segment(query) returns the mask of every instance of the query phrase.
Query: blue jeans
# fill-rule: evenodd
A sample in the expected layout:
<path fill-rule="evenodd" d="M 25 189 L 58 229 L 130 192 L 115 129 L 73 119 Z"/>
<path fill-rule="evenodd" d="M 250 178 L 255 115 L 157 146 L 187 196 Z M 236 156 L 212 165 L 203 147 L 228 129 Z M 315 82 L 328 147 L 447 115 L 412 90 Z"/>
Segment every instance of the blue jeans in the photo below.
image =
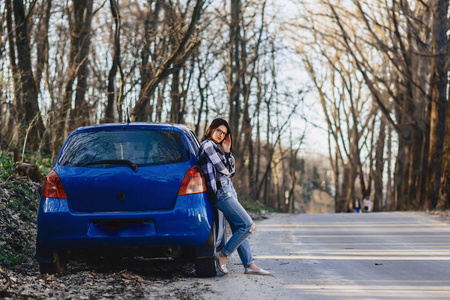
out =
<path fill-rule="evenodd" d="M 233 234 L 224 247 L 223 247 L 222 252 L 227 256 L 231 255 L 236 249 L 245 268 L 254 263 L 251 251 L 247 237 L 252 233 L 251 228 L 254 224 L 254 222 L 239 202 L 234 188 L 230 178 L 224 176 L 220 179 L 221 187 L 218 192 L 218 199 L 215 205 L 224 215 L 230 225 Z"/>

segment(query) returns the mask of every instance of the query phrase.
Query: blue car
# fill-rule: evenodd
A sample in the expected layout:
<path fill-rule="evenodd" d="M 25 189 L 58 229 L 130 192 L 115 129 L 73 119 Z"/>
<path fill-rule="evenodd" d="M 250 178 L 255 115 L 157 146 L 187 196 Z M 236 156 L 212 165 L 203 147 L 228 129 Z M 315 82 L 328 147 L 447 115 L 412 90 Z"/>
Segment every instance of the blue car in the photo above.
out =
<path fill-rule="evenodd" d="M 38 212 L 37 224 L 36 257 L 42 274 L 63 273 L 69 260 L 74 260 L 84 257 L 123 256 L 187 258 L 195 262 L 197 277 L 210 277 L 216 275 L 214 255 L 225 243 L 225 220 L 222 213 L 216 210 L 208 199 L 204 176 L 197 164 L 200 144 L 193 131 L 184 125 L 156 123 L 124 123 L 120 124 L 105 124 L 79 128 L 70 134 L 61 151 L 51 172 L 46 176 Z"/>

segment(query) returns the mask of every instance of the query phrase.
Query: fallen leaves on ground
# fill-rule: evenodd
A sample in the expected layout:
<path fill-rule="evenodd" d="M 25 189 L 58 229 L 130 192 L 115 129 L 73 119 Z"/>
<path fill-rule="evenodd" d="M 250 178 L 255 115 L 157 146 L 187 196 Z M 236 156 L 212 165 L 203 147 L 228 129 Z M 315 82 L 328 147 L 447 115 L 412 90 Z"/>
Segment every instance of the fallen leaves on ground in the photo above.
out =
<path fill-rule="evenodd" d="M 201 299 L 202 292 L 212 292 L 209 285 L 204 285 L 196 280 L 190 280 L 195 277 L 194 266 L 189 263 L 182 263 L 171 260 L 156 260 L 135 258 L 120 260 L 112 265 L 110 262 L 100 261 L 92 265 L 84 263 L 70 263 L 68 273 L 63 275 L 39 275 L 36 269 L 34 274 L 23 274 L 7 269 L 0 269 L 10 279 L 11 285 L 0 296 L 4 299 L 145 299 Z M 1 282 L 2 286 L 6 283 Z"/>

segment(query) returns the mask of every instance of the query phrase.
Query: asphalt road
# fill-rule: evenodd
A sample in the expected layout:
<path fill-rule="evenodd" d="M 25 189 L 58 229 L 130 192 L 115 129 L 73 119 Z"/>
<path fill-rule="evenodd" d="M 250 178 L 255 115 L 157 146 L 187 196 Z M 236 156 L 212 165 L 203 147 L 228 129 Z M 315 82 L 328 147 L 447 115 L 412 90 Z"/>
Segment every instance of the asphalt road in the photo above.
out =
<path fill-rule="evenodd" d="M 237 254 L 230 257 L 228 265 L 230 274 L 209 279 L 203 279 L 202 284 L 207 284 L 214 293 L 208 293 L 201 295 L 208 299 L 216 299 L 219 295 L 224 299 L 435 299 L 450 298 L 450 225 L 432 218 L 423 213 L 405 213 L 300 214 L 294 215 L 277 214 L 271 215 L 269 219 L 257 222 L 256 232 L 251 236 L 250 241 L 254 256 L 258 264 L 273 273 L 274 277 L 243 275 L 244 270 Z"/>

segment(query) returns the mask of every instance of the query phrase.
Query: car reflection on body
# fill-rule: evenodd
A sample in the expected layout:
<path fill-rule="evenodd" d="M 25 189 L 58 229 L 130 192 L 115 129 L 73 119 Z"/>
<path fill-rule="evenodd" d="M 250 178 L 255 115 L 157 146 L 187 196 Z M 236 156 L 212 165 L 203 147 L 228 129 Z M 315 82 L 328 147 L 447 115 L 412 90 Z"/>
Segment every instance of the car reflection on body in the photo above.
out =
<path fill-rule="evenodd" d="M 216 275 L 214 254 L 225 242 L 225 224 L 223 215 L 215 209 L 208 199 L 204 177 L 201 170 L 197 165 L 200 145 L 195 135 L 188 127 L 183 125 L 156 123 L 126 123 L 122 124 L 106 124 L 80 128 L 71 133 L 64 145 L 51 172 L 46 177 L 38 213 L 38 226 L 36 246 L 36 258 L 39 263 L 41 273 L 64 273 L 68 260 L 86 257 L 112 255 L 121 257 L 128 256 L 185 258 L 195 262 L 197 277 L 208 277 Z"/>

